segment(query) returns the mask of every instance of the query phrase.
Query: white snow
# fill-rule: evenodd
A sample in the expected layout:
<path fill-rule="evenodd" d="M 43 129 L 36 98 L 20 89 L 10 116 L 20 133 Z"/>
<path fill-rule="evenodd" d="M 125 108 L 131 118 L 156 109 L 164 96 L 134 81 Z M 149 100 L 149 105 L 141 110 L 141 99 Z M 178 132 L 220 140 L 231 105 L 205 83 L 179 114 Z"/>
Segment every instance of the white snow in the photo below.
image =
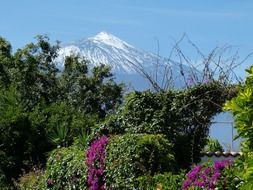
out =
<path fill-rule="evenodd" d="M 90 40 L 92 40 L 96 43 L 101 43 L 101 42 L 103 43 L 119 49 L 125 49 L 126 46 L 132 47 L 134 47 L 121 40 L 115 36 L 106 32 L 101 32 L 99 33 L 95 36 L 91 38 L 87 38 Z"/>

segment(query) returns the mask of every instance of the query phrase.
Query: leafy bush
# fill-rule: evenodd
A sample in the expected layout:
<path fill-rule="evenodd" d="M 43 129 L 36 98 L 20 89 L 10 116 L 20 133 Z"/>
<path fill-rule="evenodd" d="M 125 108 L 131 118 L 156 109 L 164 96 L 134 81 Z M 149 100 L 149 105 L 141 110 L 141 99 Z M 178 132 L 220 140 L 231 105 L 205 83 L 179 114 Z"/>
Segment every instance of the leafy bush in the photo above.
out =
<path fill-rule="evenodd" d="M 144 176 L 138 177 L 136 181 L 136 185 L 138 188 L 138 190 L 152 190 L 156 189 L 169 190 L 178 190 L 181 188 L 184 176 L 184 175 L 183 171 L 181 174 L 175 174 L 169 173 L 159 174 L 152 176 Z"/>
<path fill-rule="evenodd" d="M 244 145 L 245 151 L 253 151 L 253 130 L 252 126 L 253 120 L 253 65 L 250 69 L 246 70 L 248 74 L 249 74 L 247 78 L 246 77 L 245 85 L 240 87 L 240 90 L 237 96 L 230 101 L 227 101 L 225 105 L 225 109 L 228 110 L 232 110 L 232 112 L 235 118 L 235 126 L 238 132 L 238 135 L 244 139 Z"/>
<path fill-rule="evenodd" d="M 47 162 L 47 166 L 44 175 L 41 177 L 40 182 L 39 189 L 43 190 L 47 189 L 58 190 L 62 190 L 87 189 L 87 169 L 85 163 L 85 150 L 80 150 L 78 146 L 72 145 L 71 147 L 65 148 L 59 148 L 55 150 L 51 153 L 49 158 Z"/>
<path fill-rule="evenodd" d="M 152 176 L 159 173 L 174 171 L 175 165 L 173 153 L 171 149 L 171 144 L 161 135 L 135 134 L 127 134 L 123 135 L 117 136 L 111 138 L 108 145 L 106 150 L 107 154 L 106 161 L 106 189 L 133 189 L 136 178 L 146 175 L 150 175 Z"/>
<path fill-rule="evenodd" d="M 43 128 L 49 141 L 48 143 L 53 147 L 62 146 L 68 146 L 72 144 L 75 138 L 81 135 L 86 135 L 90 133 L 91 129 L 97 121 L 97 117 L 94 115 L 85 114 L 79 110 L 77 110 L 70 105 L 66 102 L 62 101 L 62 102 L 53 103 L 49 106 L 42 102 L 37 105 L 34 109 L 34 111 L 30 113 L 29 118 L 31 121 L 33 126 L 37 128 Z M 47 142 L 42 142 L 45 143 Z"/>
<path fill-rule="evenodd" d="M 245 153 L 234 163 L 238 164 L 239 169 L 240 169 L 238 173 L 239 175 L 243 180 L 240 186 L 240 189 L 242 190 L 246 190 L 253 189 L 253 182 L 252 184 L 253 178 L 253 154 L 252 152 L 248 152 L 246 153 Z"/>
<path fill-rule="evenodd" d="M 112 117 L 100 128 L 100 132 L 104 134 L 115 134 L 130 133 L 134 134 L 138 133 L 159 134 L 164 134 L 171 144 L 173 144 L 173 149 L 175 153 L 175 157 L 179 167 L 184 168 L 189 168 L 192 163 L 198 163 L 200 160 L 201 154 L 200 154 L 206 144 L 211 120 L 218 112 L 222 111 L 222 106 L 226 99 L 229 99 L 235 95 L 237 91 L 231 86 L 227 86 L 217 82 L 204 83 L 185 90 L 154 93 L 149 91 L 143 92 L 133 92 L 129 94 L 123 106 L 116 116 Z"/>
<path fill-rule="evenodd" d="M 245 84 L 240 86 L 240 89 L 238 95 L 230 101 L 226 102 L 225 107 L 226 110 L 231 110 L 234 116 L 235 120 L 235 126 L 238 132 L 238 137 L 242 137 L 243 140 L 242 145 L 243 157 L 241 162 L 240 162 L 242 170 L 242 176 L 244 180 L 244 185 L 243 183 L 242 189 L 253 189 L 253 183 L 252 185 L 253 175 L 253 161 L 252 157 L 253 153 L 253 129 L 252 125 L 253 121 L 253 66 L 251 66 L 250 69 L 245 70 L 248 74 L 248 75 L 246 79 Z"/>
<path fill-rule="evenodd" d="M 43 175 L 43 171 L 41 170 L 36 170 L 34 171 L 30 171 L 30 172 L 25 174 L 20 177 L 17 184 L 16 185 L 19 190 L 38 190 L 39 188 L 39 184 L 40 184 L 39 180 L 42 176 Z"/>
<path fill-rule="evenodd" d="M 208 189 L 213 190 L 217 189 L 224 190 L 236 190 L 240 184 L 241 180 L 236 175 L 236 173 L 234 169 L 233 170 L 233 165 L 231 161 L 227 161 L 223 160 L 225 161 L 217 161 L 212 164 L 213 163 L 206 163 L 202 165 L 198 165 L 193 168 L 186 176 L 186 180 L 184 181 L 182 186 L 182 190 L 199 189 Z"/>
<path fill-rule="evenodd" d="M 86 164 L 88 169 L 88 185 L 89 189 L 93 190 L 104 190 L 105 188 L 105 181 L 104 177 L 105 169 L 105 154 L 106 146 L 108 142 L 108 138 L 105 136 L 103 136 L 99 138 L 99 139 L 92 142 L 87 152 Z"/>

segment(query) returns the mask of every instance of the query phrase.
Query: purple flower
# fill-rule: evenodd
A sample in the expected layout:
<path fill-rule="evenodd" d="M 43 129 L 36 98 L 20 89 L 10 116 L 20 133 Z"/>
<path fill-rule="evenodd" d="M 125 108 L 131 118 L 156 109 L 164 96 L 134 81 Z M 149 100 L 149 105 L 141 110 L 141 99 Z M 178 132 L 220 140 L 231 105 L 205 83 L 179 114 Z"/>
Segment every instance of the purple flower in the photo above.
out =
<path fill-rule="evenodd" d="M 222 161 L 216 161 L 214 164 L 214 169 L 217 170 L 222 170 L 227 166 L 229 165 L 229 161 L 224 160 Z"/>
<path fill-rule="evenodd" d="M 92 142 L 87 152 L 86 162 L 85 162 L 88 168 L 88 177 L 87 181 L 88 181 L 89 190 L 104 190 L 105 188 L 105 183 L 104 176 L 105 166 L 106 146 L 108 143 L 108 137 L 104 136 L 101 136 L 99 139 Z"/>
<path fill-rule="evenodd" d="M 211 169 L 209 168 L 207 168 L 203 171 L 205 175 L 208 175 L 210 173 Z"/>
<path fill-rule="evenodd" d="M 214 165 L 209 166 L 199 165 L 195 166 L 190 172 L 186 174 L 186 179 L 183 183 L 181 190 L 186 190 L 194 188 L 198 188 L 210 190 L 214 190 L 217 186 L 220 180 L 224 186 L 225 185 L 227 184 L 223 181 L 226 180 L 225 176 L 223 176 L 223 170 L 231 165 L 231 162 L 227 161 L 218 161 L 213 164 Z"/>

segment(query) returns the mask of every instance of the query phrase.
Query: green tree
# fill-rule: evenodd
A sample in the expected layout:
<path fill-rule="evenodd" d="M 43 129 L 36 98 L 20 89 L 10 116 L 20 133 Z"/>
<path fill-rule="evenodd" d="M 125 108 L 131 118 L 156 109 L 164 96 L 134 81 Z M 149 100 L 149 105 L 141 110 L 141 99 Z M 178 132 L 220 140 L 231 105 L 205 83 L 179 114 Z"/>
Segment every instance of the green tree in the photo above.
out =
<path fill-rule="evenodd" d="M 24 107 L 25 107 L 20 101 L 20 95 L 14 85 L 12 85 L 7 89 L 1 89 L 0 92 L 0 147 L 0 170 L 8 181 L 13 177 L 17 177 L 20 172 L 22 168 L 25 169 L 29 168 L 36 160 L 37 156 L 35 151 L 36 149 L 36 145 L 34 140 L 38 137 L 38 135 L 31 125 Z"/>
<path fill-rule="evenodd" d="M 11 65 L 12 58 L 11 53 L 11 47 L 10 43 L 5 40 L 4 38 L 0 37 L 0 86 L 1 88 L 6 87 L 10 84 L 10 73 L 8 71 Z"/>
<path fill-rule="evenodd" d="M 86 113 L 92 113 L 97 114 L 101 118 L 105 117 L 106 114 L 112 111 L 121 103 L 122 99 L 122 95 L 123 85 L 121 84 L 119 85 L 114 82 L 112 73 L 110 71 L 110 67 L 102 64 L 91 69 L 89 67 L 89 62 L 86 60 L 78 56 L 71 56 L 65 58 L 65 66 L 62 74 L 60 78 L 61 86 L 62 97 L 66 100 L 72 105 L 79 110 L 82 110 Z"/>
<path fill-rule="evenodd" d="M 57 76 L 58 70 L 54 64 L 54 60 L 57 55 L 57 51 L 59 47 L 57 42 L 55 45 L 51 45 L 47 36 L 37 36 L 37 43 L 31 43 L 27 45 L 22 49 L 18 49 L 15 53 L 13 57 L 14 60 L 12 77 L 12 81 L 17 84 L 18 89 L 22 96 L 28 109 L 32 109 L 37 103 L 43 100 L 47 103 L 51 103 L 58 99 L 58 91 Z"/>

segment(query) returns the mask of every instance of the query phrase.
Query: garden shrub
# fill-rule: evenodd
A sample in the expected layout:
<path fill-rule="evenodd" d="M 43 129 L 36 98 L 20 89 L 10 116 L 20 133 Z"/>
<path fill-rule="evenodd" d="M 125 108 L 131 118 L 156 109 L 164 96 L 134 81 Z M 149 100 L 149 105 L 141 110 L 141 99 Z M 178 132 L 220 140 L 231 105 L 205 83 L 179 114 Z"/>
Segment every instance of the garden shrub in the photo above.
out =
<path fill-rule="evenodd" d="M 186 178 L 182 186 L 182 190 L 190 190 L 194 189 L 199 190 L 205 189 L 210 190 L 237 190 L 241 182 L 241 179 L 237 176 L 237 172 L 233 165 L 232 161 L 227 160 L 223 160 L 221 161 L 217 161 L 213 163 L 208 162 L 203 164 L 204 165 L 198 165 L 193 168 L 190 172 L 186 174 Z"/>
<path fill-rule="evenodd" d="M 251 66 L 250 69 L 245 70 L 248 74 L 244 85 L 241 85 L 238 95 L 230 101 L 226 102 L 225 107 L 226 110 L 231 110 L 234 116 L 235 120 L 235 127 L 238 132 L 238 137 L 241 137 L 243 139 L 242 146 L 243 155 L 240 162 L 242 170 L 242 176 L 244 181 L 242 189 L 253 189 L 253 158 L 252 160 L 253 152 L 253 129 L 252 125 L 253 121 L 253 66 Z"/>
<path fill-rule="evenodd" d="M 110 140 L 106 150 L 106 189 L 134 189 L 136 179 L 141 176 L 148 175 L 152 176 L 159 173 L 174 171 L 175 167 L 174 155 L 171 149 L 171 144 L 165 139 L 163 135 L 137 134 L 124 134 L 126 135 L 121 135 L 110 138 Z"/>
<path fill-rule="evenodd" d="M 41 170 L 34 170 L 36 171 L 31 171 L 23 175 L 19 178 L 17 183 L 15 184 L 18 189 L 21 190 L 37 190 L 39 189 L 40 181 L 39 181 L 43 174 L 43 171 Z"/>
<path fill-rule="evenodd" d="M 128 95 L 123 105 L 116 116 L 112 116 L 103 126 L 101 124 L 100 133 L 107 134 L 119 134 L 130 133 L 134 134 L 138 133 L 157 134 L 161 134 L 165 135 L 167 139 L 173 146 L 177 163 L 180 168 L 189 168 L 192 163 L 198 163 L 200 160 L 201 152 L 206 144 L 212 117 L 222 111 L 222 106 L 226 99 L 231 99 L 237 92 L 234 87 L 216 82 L 209 82 L 211 83 L 201 84 L 188 89 L 156 93 L 148 91 L 142 92 L 133 92 Z"/>
<path fill-rule="evenodd" d="M 244 139 L 244 145 L 245 151 L 253 151 L 253 130 L 252 126 L 253 120 L 253 65 L 249 70 L 245 70 L 248 72 L 249 76 L 246 78 L 245 85 L 240 87 L 240 90 L 237 96 L 230 101 L 226 102 L 225 107 L 226 110 L 232 110 L 232 112 L 235 118 L 235 126 L 238 132 L 238 135 Z"/>
<path fill-rule="evenodd" d="M 85 150 L 81 149 L 75 145 L 73 145 L 67 148 L 64 147 L 55 149 L 50 155 L 48 159 L 45 172 L 43 176 L 41 177 L 40 182 L 39 189 L 43 190 L 47 189 L 58 190 L 65 190 L 83 189 L 81 190 L 87 189 L 87 169 L 85 163 Z"/>
<path fill-rule="evenodd" d="M 152 176 L 142 176 L 137 178 L 136 182 L 136 186 L 138 190 L 154 190 L 159 188 L 163 190 L 178 190 L 181 188 L 184 177 L 184 173 L 183 172 L 180 174 L 175 174 L 169 173 L 159 174 Z"/>

